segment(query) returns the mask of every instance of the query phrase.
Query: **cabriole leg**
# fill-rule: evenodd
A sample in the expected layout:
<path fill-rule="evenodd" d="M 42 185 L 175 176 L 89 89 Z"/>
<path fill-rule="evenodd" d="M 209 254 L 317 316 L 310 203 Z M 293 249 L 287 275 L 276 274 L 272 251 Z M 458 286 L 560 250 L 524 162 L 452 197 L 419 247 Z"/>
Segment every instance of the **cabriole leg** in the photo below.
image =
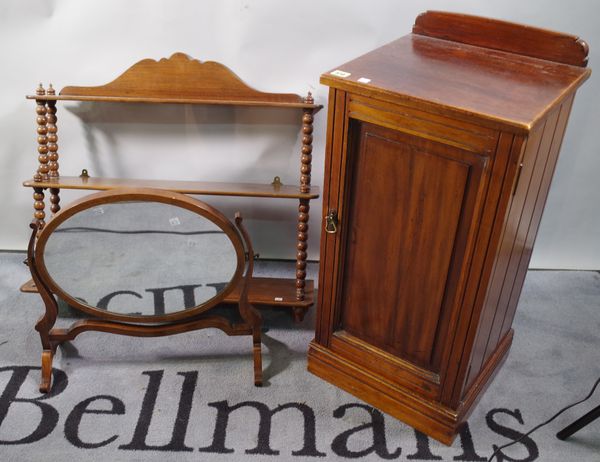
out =
<path fill-rule="evenodd" d="M 40 223 L 32 222 L 30 225 L 32 232 L 29 241 L 27 252 L 27 262 L 34 282 L 45 305 L 45 313 L 38 320 L 35 326 L 35 330 L 39 333 L 43 351 L 41 357 L 41 380 L 39 390 L 44 393 L 49 392 L 51 387 L 52 365 L 53 359 L 58 343 L 52 339 L 52 335 L 51 330 L 56 320 L 58 313 L 58 306 L 55 298 L 46 285 L 41 281 L 36 263 L 35 252 L 36 237 L 40 227 Z"/>

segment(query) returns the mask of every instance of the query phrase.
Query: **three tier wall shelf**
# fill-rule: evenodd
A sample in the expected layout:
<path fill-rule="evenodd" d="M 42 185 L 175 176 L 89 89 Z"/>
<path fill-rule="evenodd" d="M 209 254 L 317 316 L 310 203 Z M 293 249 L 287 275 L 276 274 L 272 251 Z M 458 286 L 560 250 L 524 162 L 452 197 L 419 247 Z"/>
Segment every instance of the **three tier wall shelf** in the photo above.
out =
<path fill-rule="evenodd" d="M 299 201 L 298 217 L 295 279 L 254 278 L 249 291 L 249 302 L 258 306 L 271 306 L 291 309 L 296 320 L 300 321 L 314 300 L 314 281 L 306 279 L 307 239 L 310 200 L 319 197 L 318 188 L 311 185 L 313 115 L 323 107 L 315 104 L 310 92 L 305 98 L 295 94 L 269 93 L 257 91 L 247 85 L 225 66 L 216 62 L 201 62 L 177 52 L 169 58 L 159 60 L 145 59 L 135 64 L 113 81 L 103 86 L 89 87 L 65 86 L 57 96 L 51 85 L 46 91 L 41 84 L 35 94 L 26 97 L 36 101 L 39 165 L 33 178 L 24 182 L 24 186 L 33 188 L 34 218 L 43 227 L 46 218 L 45 199 L 49 191 L 50 211 L 54 214 L 60 210 L 60 191 L 64 189 L 95 190 L 110 190 L 120 188 L 152 188 L 193 195 L 207 195 L 294 199 Z M 84 170 L 80 176 L 64 176 L 59 173 L 57 123 L 57 101 L 87 101 L 98 102 L 224 105 L 299 109 L 302 114 L 302 140 L 299 185 L 283 185 L 277 180 L 263 184 L 128 179 L 91 177 Z M 237 304 L 240 290 L 233 290 L 224 301 Z M 21 286 L 23 292 L 37 292 L 34 282 L 30 281 Z"/>

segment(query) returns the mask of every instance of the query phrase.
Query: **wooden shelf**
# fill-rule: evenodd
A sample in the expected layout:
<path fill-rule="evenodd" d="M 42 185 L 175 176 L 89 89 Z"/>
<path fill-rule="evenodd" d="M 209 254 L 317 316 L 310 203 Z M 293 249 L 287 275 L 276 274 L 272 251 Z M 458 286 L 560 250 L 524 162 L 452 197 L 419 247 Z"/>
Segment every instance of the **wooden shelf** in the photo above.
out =
<path fill-rule="evenodd" d="M 249 290 L 249 302 L 258 306 L 282 307 L 286 308 L 293 307 L 308 309 L 314 302 L 314 280 L 306 280 L 305 293 L 305 299 L 299 302 L 295 298 L 296 279 L 268 278 L 263 278 L 257 277 L 252 279 L 252 283 Z M 38 293 L 37 289 L 33 281 L 31 279 L 21 286 L 20 291 L 26 293 Z M 239 288 L 236 287 L 233 291 L 224 301 L 225 304 L 237 303 L 239 299 Z"/>
<path fill-rule="evenodd" d="M 305 299 L 301 301 L 295 300 L 296 290 L 296 279 L 268 278 L 253 277 L 248 296 L 249 302 L 258 306 L 287 307 L 298 307 L 309 308 L 314 302 L 314 280 L 306 280 L 305 293 Z M 239 289 L 236 287 L 233 291 L 224 301 L 226 303 L 236 303 L 239 299 Z"/>
<path fill-rule="evenodd" d="M 34 95 L 27 95 L 25 99 L 31 99 L 43 101 L 76 101 L 99 102 L 138 103 L 181 104 L 220 105 L 266 107 L 289 108 L 304 108 L 313 109 L 315 113 L 322 108 L 322 105 L 313 104 L 301 102 L 283 102 L 258 100 L 254 101 L 230 99 L 211 99 L 189 98 L 167 98 L 145 97 L 132 97 L 115 95 L 111 96 L 68 95 L 46 95 L 42 96 Z"/>
<path fill-rule="evenodd" d="M 60 177 L 41 181 L 27 180 L 22 184 L 26 187 L 52 188 L 65 189 L 90 190 L 108 190 L 120 188 L 154 188 L 189 194 L 248 197 L 262 197 L 300 199 L 313 199 L 319 197 L 319 188 L 312 185 L 310 193 L 302 193 L 297 185 L 284 185 L 278 186 L 270 184 L 236 183 L 167 180 L 133 179 L 125 179 L 113 178 L 60 176 Z"/>
<path fill-rule="evenodd" d="M 297 199 L 297 226 L 296 279 L 255 278 L 249 299 L 253 304 L 286 307 L 292 310 L 295 320 L 301 321 L 306 311 L 314 302 L 314 282 L 305 280 L 306 253 L 308 234 L 309 200 L 319 198 L 319 188 L 311 185 L 313 126 L 314 114 L 323 107 L 315 103 L 310 91 L 304 96 L 293 93 L 276 93 L 257 90 L 243 81 L 229 68 L 218 62 L 196 60 L 182 53 L 176 53 L 166 59 L 144 59 L 136 63 L 108 83 L 96 86 L 67 86 L 58 91 L 50 84 L 46 89 L 41 82 L 34 94 L 27 95 L 26 99 L 36 101 L 39 165 L 33 179 L 23 182 L 23 186 L 42 190 L 50 189 L 49 199 L 53 213 L 60 211 L 60 190 L 90 190 L 95 191 L 136 190 L 151 188 L 169 192 L 193 195 L 291 199 Z M 212 105 L 243 107 L 288 108 L 297 110 L 301 131 L 300 169 L 298 183 L 286 185 L 280 183 L 268 184 L 225 182 L 111 178 L 82 176 L 62 176 L 59 172 L 59 157 L 57 141 L 57 101 Z M 41 226 L 47 214 L 43 211 L 44 195 L 35 193 L 34 219 Z M 26 292 L 36 291 L 35 286 L 29 283 L 20 288 Z M 225 302 L 233 304 L 240 295 L 234 292 Z M 297 293 L 305 299 L 296 301 Z"/>

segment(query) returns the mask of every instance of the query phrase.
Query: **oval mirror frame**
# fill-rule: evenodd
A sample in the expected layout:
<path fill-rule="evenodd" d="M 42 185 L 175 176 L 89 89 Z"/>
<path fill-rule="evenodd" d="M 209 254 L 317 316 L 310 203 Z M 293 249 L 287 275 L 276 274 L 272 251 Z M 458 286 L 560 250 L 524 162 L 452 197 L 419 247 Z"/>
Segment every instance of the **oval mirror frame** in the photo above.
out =
<path fill-rule="evenodd" d="M 104 191 L 83 197 L 68 205 L 51 218 L 38 235 L 34 254 L 37 268 L 42 283 L 46 285 L 52 293 L 60 297 L 73 307 L 96 318 L 132 323 L 164 323 L 177 321 L 193 317 L 206 311 L 223 301 L 239 283 L 243 276 L 246 261 L 245 256 L 245 246 L 238 231 L 230 220 L 217 209 L 199 200 L 183 194 L 165 190 L 146 188 L 127 189 L 120 188 L 115 190 Z M 66 292 L 56 283 L 48 271 L 44 258 L 44 251 L 48 240 L 57 227 L 79 212 L 105 204 L 111 204 L 130 201 L 145 202 L 156 202 L 171 205 L 185 209 L 197 214 L 212 222 L 226 234 L 234 247 L 237 259 L 237 266 L 231 279 L 223 289 L 210 299 L 192 308 L 182 310 L 163 315 L 128 315 L 108 311 L 83 303 Z"/>

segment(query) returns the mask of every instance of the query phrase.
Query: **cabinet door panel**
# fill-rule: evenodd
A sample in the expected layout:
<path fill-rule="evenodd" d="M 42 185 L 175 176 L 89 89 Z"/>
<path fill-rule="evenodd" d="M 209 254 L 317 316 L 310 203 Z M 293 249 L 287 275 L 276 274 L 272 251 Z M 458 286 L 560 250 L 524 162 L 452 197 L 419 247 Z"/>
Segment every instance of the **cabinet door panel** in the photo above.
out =
<path fill-rule="evenodd" d="M 351 130 L 355 132 L 355 141 L 349 148 L 349 204 L 344 221 L 346 243 L 339 320 L 339 329 L 419 367 L 435 372 L 439 371 L 438 359 L 448 330 L 441 328 L 453 308 L 453 301 L 464 252 L 464 244 L 472 219 L 486 158 L 463 150 L 368 123 L 351 121 Z"/>

